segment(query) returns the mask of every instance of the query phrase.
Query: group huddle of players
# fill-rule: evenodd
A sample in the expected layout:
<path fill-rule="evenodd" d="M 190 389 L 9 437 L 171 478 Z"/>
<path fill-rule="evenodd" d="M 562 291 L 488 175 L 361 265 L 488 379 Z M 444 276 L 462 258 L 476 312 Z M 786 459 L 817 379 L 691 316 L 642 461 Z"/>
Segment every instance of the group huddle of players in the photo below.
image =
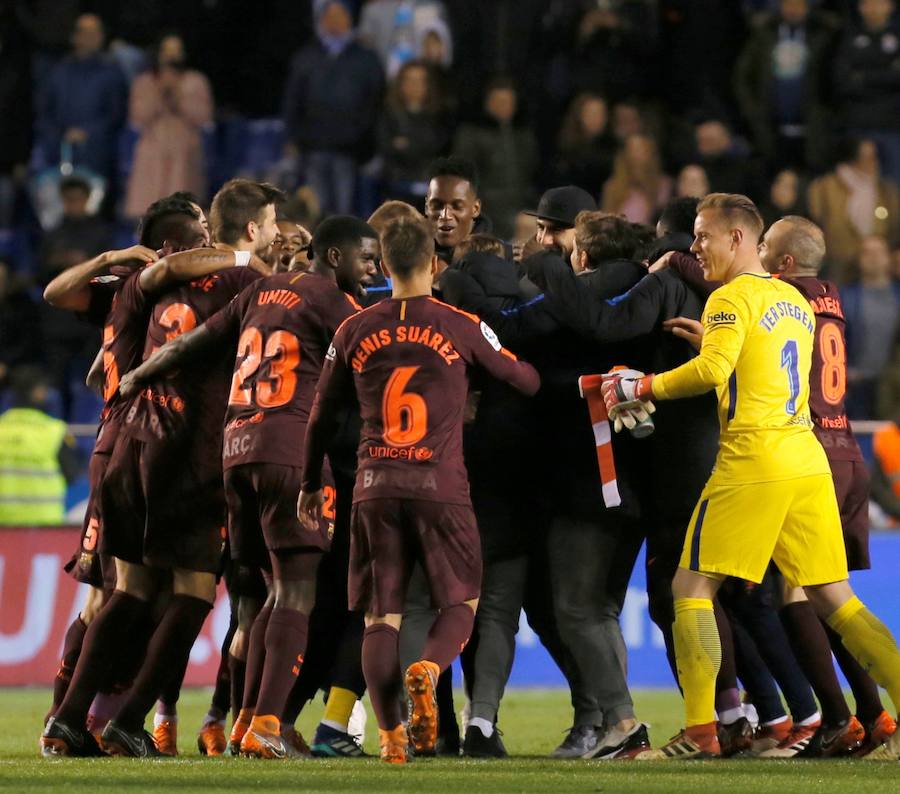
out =
<path fill-rule="evenodd" d="M 199 752 L 269 758 L 364 755 L 349 726 L 352 710 L 367 689 L 379 727 L 381 759 L 392 764 L 437 751 L 439 734 L 438 683 L 474 633 L 484 566 L 464 455 L 463 426 L 479 408 L 470 395 L 496 380 L 529 397 L 541 389 L 539 371 L 503 347 L 504 327 L 529 320 L 495 312 L 500 338 L 481 318 L 435 298 L 436 276 L 446 299 L 468 309 L 469 275 L 439 262 L 434 244 L 455 222 L 433 224 L 410 206 L 391 201 L 367 223 L 347 215 L 327 218 L 310 239 L 294 224 L 276 221 L 279 192 L 268 184 L 232 179 L 212 199 L 209 222 L 191 197 L 178 194 L 156 202 L 142 220 L 140 244 L 66 270 L 47 287 L 46 299 L 104 328 L 96 366 L 106 402 L 90 468 L 91 495 L 79 549 L 69 566 L 93 590 L 69 632 L 40 744 L 45 755 L 174 755 L 176 704 L 190 653 L 224 575 L 233 607 L 211 706 L 198 737 Z M 715 468 L 677 545 L 685 547 L 670 587 L 669 649 L 686 704 L 686 729 L 662 748 L 650 749 L 645 726 L 633 719 L 614 720 L 581 757 L 659 759 L 717 756 L 765 744 L 764 750 L 795 756 L 814 739 L 875 758 L 900 758 L 894 722 L 882 707 L 872 723 L 806 721 L 774 720 L 754 736 L 745 717 L 727 720 L 716 696 L 725 642 L 713 603 L 725 576 L 760 583 L 774 560 L 797 602 L 807 599 L 867 672 L 900 704 L 900 655 L 890 633 L 849 590 L 842 522 L 858 521 L 859 494 L 838 494 L 855 515 L 840 515 L 831 468 L 859 458 L 830 450 L 816 418 L 836 407 L 811 404 L 810 377 L 822 380 L 827 401 L 843 374 L 843 322 L 835 289 L 809 272 L 790 272 L 788 259 L 769 269 L 759 214 L 745 197 L 714 193 L 698 205 L 690 255 L 664 259 L 666 276 L 702 295 L 704 323 L 672 319 L 674 334 L 693 343 L 700 353 L 667 372 L 614 371 L 586 390 L 605 500 L 609 491 L 610 428 L 645 423 L 654 403 L 717 391 L 721 429 Z M 401 667 L 400 630 L 413 575 L 421 575 L 435 615 L 410 664 Z M 537 256 L 525 268 L 552 301 L 565 298 L 592 312 L 571 267 Z M 293 727 L 301 708 L 321 689 L 329 691 L 324 715 L 309 746 Z M 592 334 L 609 322 L 605 299 L 592 320 Z M 374 285 L 386 277 L 391 294 L 377 301 Z M 143 725 L 157 702 L 152 735 Z M 660 433 L 675 414 L 658 413 Z M 853 440 L 847 425 L 830 429 Z"/>

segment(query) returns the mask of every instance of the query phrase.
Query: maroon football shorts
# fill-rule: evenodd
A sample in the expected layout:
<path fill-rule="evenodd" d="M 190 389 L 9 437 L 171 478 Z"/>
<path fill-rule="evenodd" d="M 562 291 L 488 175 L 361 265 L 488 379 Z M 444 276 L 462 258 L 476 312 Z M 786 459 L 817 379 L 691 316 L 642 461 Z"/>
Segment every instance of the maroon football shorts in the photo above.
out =
<path fill-rule="evenodd" d="M 140 475 L 140 457 L 143 443 L 121 432 L 117 439 L 100 484 L 100 512 L 103 517 L 100 545 L 101 554 L 135 564 L 143 564 L 143 539 L 146 520 L 146 511 Z"/>
<path fill-rule="evenodd" d="M 869 551 L 869 519 L 868 510 L 870 477 L 865 463 L 861 461 L 829 461 L 831 468 L 842 525 L 848 566 L 849 570 L 866 570 L 871 567 Z"/>
<path fill-rule="evenodd" d="M 399 498 L 376 498 L 355 503 L 352 507 L 350 561 L 348 585 L 349 608 L 378 616 L 403 613 L 407 587 L 414 562 L 422 563 L 430 589 L 432 606 L 439 609 L 477 598 L 480 594 L 482 571 L 480 538 L 473 510 L 470 506 Z"/>
<path fill-rule="evenodd" d="M 328 551 L 334 531 L 335 511 L 335 490 L 330 471 L 326 465 L 323 474 L 325 500 L 317 532 L 310 532 L 297 519 L 297 500 L 300 492 L 301 478 L 301 467 L 270 463 L 246 463 L 230 467 L 225 472 L 225 489 L 228 508 L 229 539 L 233 556 L 242 565 L 269 568 L 269 551 L 295 550 L 300 551 Z"/>
<path fill-rule="evenodd" d="M 99 543 L 103 525 L 100 505 L 102 484 L 111 456 L 111 451 L 99 451 L 95 449 L 90 459 L 88 471 L 89 487 L 89 496 L 78 547 L 74 555 L 64 568 L 77 581 L 97 588 L 114 589 L 116 581 L 115 566 L 114 561 L 105 554 L 101 554 Z"/>
<path fill-rule="evenodd" d="M 140 458 L 140 475 L 146 507 L 146 526 L 144 537 L 143 555 L 145 564 L 159 568 L 184 570 L 220 574 L 226 535 L 226 507 L 219 444 L 206 439 L 188 437 L 183 439 L 148 442 L 144 444 Z"/>

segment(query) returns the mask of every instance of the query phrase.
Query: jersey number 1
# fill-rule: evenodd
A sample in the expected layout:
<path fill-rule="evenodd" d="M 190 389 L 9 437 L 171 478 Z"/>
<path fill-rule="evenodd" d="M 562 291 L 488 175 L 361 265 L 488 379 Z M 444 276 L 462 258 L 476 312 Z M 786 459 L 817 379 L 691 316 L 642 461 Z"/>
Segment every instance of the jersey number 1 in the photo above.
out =
<path fill-rule="evenodd" d="M 790 396 L 786 404 L 785 409 L 788 415 L 795 415 L 797 411 L 797 401 L 800 391 L 800 384 L 798 354 L 798 348 L 796 340 L 788 340 L 783 347 L 781 353 L 781 368 L 787 370 Z"/>

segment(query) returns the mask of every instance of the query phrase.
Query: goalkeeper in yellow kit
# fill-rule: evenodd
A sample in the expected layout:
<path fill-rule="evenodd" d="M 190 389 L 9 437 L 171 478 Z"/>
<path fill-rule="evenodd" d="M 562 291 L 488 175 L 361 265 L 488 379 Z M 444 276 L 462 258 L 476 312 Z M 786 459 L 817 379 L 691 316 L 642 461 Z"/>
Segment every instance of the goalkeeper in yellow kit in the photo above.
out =
<path fill-rule="evenodd" d="M 720 443 L 715 467 L 691 518 L 678 571 L 672 584 L 675 601 L 674 639 L 678 673 L 685 700 L 687 728 L 665 746 L 637 757 L 665 759 L 719 755 L 714 706 L 715 682 L 722 653 L 711 601 L 726 575 L 760 583 L 771 558 L 791 585 L 804 587 L 811 603 L 839 634 L 848 649 L 890 695 L 896 708 L 900 708 L 900 652 L 889 630 L 855 596 L 849 584 L 840 518 L 830 470 L 823 448 L 813 434 L 808 406 L 809 376 L 816 318 L 798 290 L 768 275 L 756 254 L 764 223 L 754 204 L 744 196 L 718 193 L 699 202 L 693 247 L 707 278 L 725 283 L 709 297 L 704 314 L 704 336 L 699 356 L 674 370 L 650 376 L 611 378 L 603 386 L 610 417 L 642 400 L 677 399 L 716 389 L 719 401 Z M 900 731 L 867 759 L 900 759 Z"/>

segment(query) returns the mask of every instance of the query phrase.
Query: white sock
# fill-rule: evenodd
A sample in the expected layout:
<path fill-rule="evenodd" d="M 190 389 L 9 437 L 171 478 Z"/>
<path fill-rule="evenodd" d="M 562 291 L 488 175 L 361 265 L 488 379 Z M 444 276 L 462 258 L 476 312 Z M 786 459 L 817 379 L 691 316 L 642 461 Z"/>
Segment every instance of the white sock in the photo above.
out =
<path fill-rule="evenodd" d="M 763 723 L 764 727 L 769 727 L 777 725 L 785 722 L 789 719 L 786 715 L 779 718 Z"/>
<path fill-rule="evenodd" d="M 177 724 L 178 719 L 176 715 L 171 715 L 163 714 L 156 712 L 153 719 L 154 729 L 159 727 L 162 723 L 167 721 L 172 722 Z"/>
<path fill-rule="evenodd" d="M 325 725 L 343 733 L 347 733 L 348 725 L 339 723 L 333 720 L 326 720 L 324 719 L 320 721 L 320 725 Z"/>
<path fill-rule="evenodd" d="M 822 721 L 820 713 L 816 711 L 809 717 L 797 723 L 802 726 L 809 726 Z"/>
<path fill-rule="evenodd" d="M 729 725 L 744 717 L 744 712 L 743 707 L 739 706 L 734 708 L 726 709 L 718 713 L 719 722 L 725 725 Z"/>
<path fill-rule="evenodd" d="M 489 720 L 478 717 L 470 717 L 467 725 L 476 727 L 481 731 L 485 738 L 489 738 L 494 732 L 494 726 Z"/>
<path fill-rule="evenodd" d="M 217 723 L 225 725 L 225 718 L 221 718 L 215 714 L 211 711 L 207 713 L 202 722 L 202 728 L 205 728 L 209 725 Z"/>

